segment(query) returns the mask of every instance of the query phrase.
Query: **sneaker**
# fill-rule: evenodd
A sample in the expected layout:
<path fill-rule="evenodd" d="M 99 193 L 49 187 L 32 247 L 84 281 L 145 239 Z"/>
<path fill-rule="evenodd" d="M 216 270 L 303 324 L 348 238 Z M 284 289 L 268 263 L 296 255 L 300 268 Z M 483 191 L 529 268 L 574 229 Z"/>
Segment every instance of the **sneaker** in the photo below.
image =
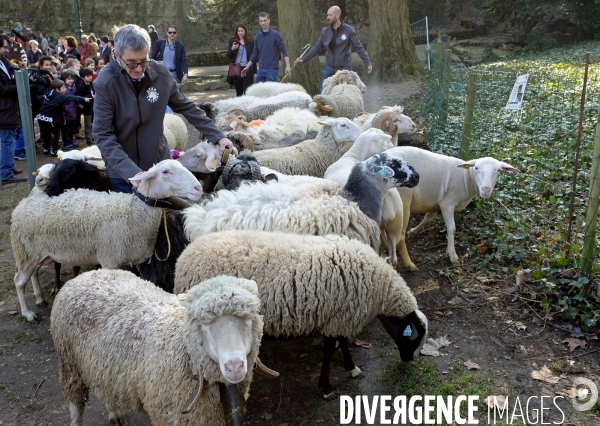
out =
<path fill-rule="evenodd" d="M 57 151 L 51 150 L 50 151 L 50 156 L 53 157 L 57 157 Z"/>
<path fill-rule="evenodd" d="M 73 143 L 70 144 L 63 147 L 64 150 L 71 150 L 76 149 L 80 146 L 77 145 L 79 144 Z"/>
<path fill-rule="evenodd" d="M 15 175 L 20 174 L 23 172 L 22 169 L 14 169 L 14 173 Z"/>
<path fill-rule="evenodd" d="M 27 181 L 27 178 L 21 178 L 13 176 L 13 177 L 7 179 L 3 179 L 1 180 L 2 184 L 18 183 Z"/>
<path fill-rule="evenodd" d="M 20 152 L 16 152 L 14 156 L 14 160 L 27 160 L 27 159 L 26 155 L 24 151 L 18 151 Z"/>
<path fill-rule="evenodd" d="M 44 155 L 49 155 L 51 151 L 49 150 L 51 149 L 44 149 L 43 152 Z"/>

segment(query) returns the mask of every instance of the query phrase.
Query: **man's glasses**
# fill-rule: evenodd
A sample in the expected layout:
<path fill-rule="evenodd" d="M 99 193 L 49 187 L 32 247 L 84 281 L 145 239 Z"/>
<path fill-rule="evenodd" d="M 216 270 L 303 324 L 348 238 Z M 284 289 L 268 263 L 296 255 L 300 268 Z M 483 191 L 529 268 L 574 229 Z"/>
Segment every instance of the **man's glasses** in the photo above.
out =
<path fill-rule="evenodd" d="M 131 63 L 125 62 L 125 65 L 131 70 L 133 70 L 140 66 L 144 69 L 147 68 L 147 67 L 151 61 L 147 60 L 149 61 L 135 62 Z"/>
<path fill-rule="evenodd" d="M 175 31 L 168 31 L 168 34 L 177 34 L 177 32 Z"/>

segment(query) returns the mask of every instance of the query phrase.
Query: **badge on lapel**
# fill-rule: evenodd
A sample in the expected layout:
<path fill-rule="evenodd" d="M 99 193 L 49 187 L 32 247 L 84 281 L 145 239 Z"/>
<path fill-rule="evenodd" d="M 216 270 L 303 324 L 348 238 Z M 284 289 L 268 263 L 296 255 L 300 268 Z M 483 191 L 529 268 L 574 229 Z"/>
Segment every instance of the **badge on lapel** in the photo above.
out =
<path fill-rule="evenodd" d="M 152 87 L 151 87 L 147 89 L 147 100 L 152 103 L 156 102 L 158 100 L 159 96 L 158 92 L 157 92 L 156 88 Z"/>

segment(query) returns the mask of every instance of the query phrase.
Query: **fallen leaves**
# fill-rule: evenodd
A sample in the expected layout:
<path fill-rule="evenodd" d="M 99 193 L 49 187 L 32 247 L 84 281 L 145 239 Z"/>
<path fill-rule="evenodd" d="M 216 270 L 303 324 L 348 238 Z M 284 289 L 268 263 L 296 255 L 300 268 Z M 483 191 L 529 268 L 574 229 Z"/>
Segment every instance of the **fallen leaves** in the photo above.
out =
<path fill-rule="evenodd" d="M 421 355 L 438 356 L 442 356 L 443 354 L 439 352 L 439 349 L 450 345 L 451 342 L 444 336 L 437 339 L 429 338 L 421 350 Z"/>
<path fill-rule="evenodd" d="M 486 398 L 484 402 L 491 408 L 497 407 L 498 408 L 502 409 L 504 406 L 506 401 L 506 397 L 501 395 L 496 396 L 492 395 Z"/>
<path fill-rule="evenodd" d="M 578 389 L 572 388 L 561 391 L 556 391 L 555 394 L 564 396 L 564 397 L 572 399 L 578 398 L 579 399 L 585 399 L 588 395 L 589 392 L 588 389 L 582 388 Z"/>
<path fill-rule="evenodd" d="M 525 331 L 527 327 L 521 322 L 515 322 L 514 325 L 516 326 L 517 330 L 521 330 Z"/>
<path fill-rule="evenodd" d="M 10 315 L 14 315 L 18 313 L 18 311 L 8 311 L 9 316 Z"/>
<path fill-rule="evenodd" d="M 0 301 L 0 306 L 5 304 L 5 301 Z"/>
<path fill-rule="evenodd" d="M 563 339 L 563 343 L 567 343 L 571 352 L 578 347 L 580 347 L 585 350 L 586 342 L 587 341 L 583 340 L 574 338 L 568 338 L 564 340 Z"/>
<path fill-rule="evenodd" d="M 358 339 L 353 343 L 357 346 L 362 347 L 368 349 L 372 348 L 372 345 L 369 343 L 365 341 L 359 340 Z"/>
<path fill-rule="evenodd" d="M 466 369 L 473 370 L 475 369 L 478 370 L 482 368 L 478 365 L 479 364 L 472 362 L 470 359 L 463 363 L 463 365 L 468 368 Z"/>
<path fill-rule="evenodd" d="M 519 288 L 520 288 L 525 285 L 525 284 L 531 280 L 531 270 L 527 269 L 528 270 L 520 270 L 517 272 L 516 279 L 516 283 Z"/>
<path fill-rule="evenodd" d="M 487 247 L 486 243 L 479 243 L 481 244 L 476 245 L 477 251 L 480 252 L 486 252 L 488 249 L 488 245 Z"/>
<path fill-rule="evenodd" d="M 559 380 L 560 382 L 560 377 L 553 376 L 553 374 L 549 368 L 545 365 L 544 365 L 541 370 L 537 371 L 532 371 L 531 376 L 534 379 L 546 382 L 547 383 L 556 384 Z"/>
<path fill-rule="evenodd" d="M 448 303 L 448 304 L 452 305 L 456 305 L 462 303 L 463 301 L 462 297 L 456 296 L 455 297 L 449 300 Z"/>

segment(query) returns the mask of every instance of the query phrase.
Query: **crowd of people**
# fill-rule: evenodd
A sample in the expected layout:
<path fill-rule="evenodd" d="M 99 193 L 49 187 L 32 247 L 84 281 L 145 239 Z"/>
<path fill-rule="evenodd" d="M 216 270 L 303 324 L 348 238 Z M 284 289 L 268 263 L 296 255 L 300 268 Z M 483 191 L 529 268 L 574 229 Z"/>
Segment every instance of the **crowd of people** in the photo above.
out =
<path fill-rule="evenodd" d="M 192 101 L 183 95 L 178 85 L 187 83 L 189 73 L 185 47 L 177 38 L 177 27 L 169 25 L 162 40 L 153 24 L 146 30 L 132 24 L 116 27 L 114 41 L 106 35 L 96 38 L 94 33 L 80 35 L 81 45 L 72 35 L 62 36 L 56 42 L 43 32 L 37 35 L 17 21 L 8 34 L 0 34 L 0 137 L 1 147 L 0 170 L 2 183 L 22 182 L 27 179 L 16 176 L 22 172 L 14 167 L 14 160 L 25 160 L 26 156 L 20 120 L 14 72 L 17 67 L 29 67 L 32 115 L 39 125 L 40 137 L 36 143 L 43 144 L 43 154 L 56 157 L 61 141 L 63 151 L 78 148 L 77 139 L 85 139 L 87 146 L 97 143 L 102 153 L 115 190 L 130 193 L 133 189 L 129 179 L 151 165 L 168 157 L 169 151 L 161 131 L 163 113 L 172 111 L 181 113 L 212 143 L 219 144 L 221 151 L 233 145 Z M 270 16 L 262 11 L 258 16 L 259 31 L 253 38 L 245 24 L 237 24 L 233 36 L 229 41 L 227 54 L 233 64 L 239 64 L 240 72 L 227 80 L 235 87 L 237 96 L 242 96 L 250 85 L 256 82 L 277 81 L 281 55 L 285 62 L 285 72 L 290 73 L 293 67 L 311 59 L 324 51 L 326 62 L 322 75 L 322 81 L 339 70 L 351 69 L 351 46 L 355 49 L 371 73 L 372 65 L 354 29 L 342 21 L 340 8 L 332 5 L 327 14 L 329 25 L 323 29 L 314 47 L 291 66 L 288 53 L 282 35 L 270 27 Z M 132 111 L 137 108 L 141 122 L 133 126 L 124 111 Z"/>

